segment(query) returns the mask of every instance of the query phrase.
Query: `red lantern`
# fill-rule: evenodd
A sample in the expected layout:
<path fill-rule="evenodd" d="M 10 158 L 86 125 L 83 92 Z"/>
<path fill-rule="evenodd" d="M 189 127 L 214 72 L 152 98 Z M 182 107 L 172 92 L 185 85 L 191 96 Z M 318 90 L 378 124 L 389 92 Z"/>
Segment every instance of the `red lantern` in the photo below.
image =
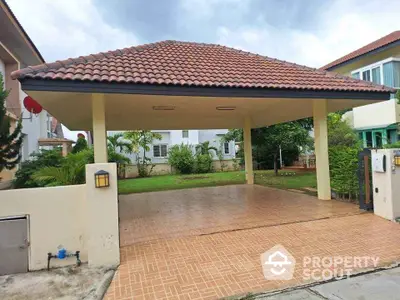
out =
<path fill-rule="evenodd" d="M 24 105 L 25 108 L 31 113 L 38 114 L 43 110 L 42 106 L 31 97 L 30 96 L 26 96 L 23 101 Z"/>
<path fill-rule="evenodd" d="M 85 135 L 81 133 L 78 133 L 77 136 L 78 139 L 81 138 L 85 139 Z"/>

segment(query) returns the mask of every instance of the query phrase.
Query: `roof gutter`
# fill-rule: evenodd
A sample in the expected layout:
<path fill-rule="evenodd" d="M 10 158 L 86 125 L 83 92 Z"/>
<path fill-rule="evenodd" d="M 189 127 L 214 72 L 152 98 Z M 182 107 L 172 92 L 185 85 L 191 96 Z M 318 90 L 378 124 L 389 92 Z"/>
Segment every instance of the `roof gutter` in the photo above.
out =
<path fill-rule="evenodd" d="M 125 94 L 155 95 L 174 96 L 222 97 L 239 98 L 315 98 L 338 99 L 369 100 L 383 101 L 389 99 L 391 92 L 384 89 L 381 91 L 341 91 L 319 90 L 293 89 L 252 88 L 207 87 L 189 86 L 162 85 L 107 82 L 77 81 L 69 80 L 57 80 L 35 79 L 26 78 L 28 79 L 20 79 L 22 89 L 26 91 L 60 92 L 83 93 Z"/>

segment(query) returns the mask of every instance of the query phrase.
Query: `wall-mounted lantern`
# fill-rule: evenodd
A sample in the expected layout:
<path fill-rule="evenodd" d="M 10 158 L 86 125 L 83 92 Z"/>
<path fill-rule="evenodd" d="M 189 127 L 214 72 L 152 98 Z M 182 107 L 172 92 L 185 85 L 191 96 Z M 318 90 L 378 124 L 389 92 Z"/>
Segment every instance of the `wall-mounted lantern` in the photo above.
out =
<path fill-rule="evenodd" d="M 98 188 L 109 187 L 109 173 L 103 170 L 99 170 L 94 174 L 95 178 L 95 187 Z"/>
<path fill-rule="evenodd" d="M 400 154 L 399 152 L 395 152 L 394 155 L 394 162 L 395 166 L 400 166 Z"/>

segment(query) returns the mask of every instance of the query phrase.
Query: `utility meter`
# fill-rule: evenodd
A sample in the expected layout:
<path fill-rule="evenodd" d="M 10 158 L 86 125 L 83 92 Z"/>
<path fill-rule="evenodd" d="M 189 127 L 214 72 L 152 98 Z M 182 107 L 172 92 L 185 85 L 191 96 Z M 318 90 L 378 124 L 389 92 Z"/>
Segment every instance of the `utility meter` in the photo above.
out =
<path fill-rule="evenodd" d="M 371 155 L 372 169 L 373 193 L 373 199 L 374 213 L 377 215 L 393 221 L 400 216 L 400 161 L 398 157 L 400 157 L 400 149 L 380 149 L 375 151 L 373 150 Z"/>

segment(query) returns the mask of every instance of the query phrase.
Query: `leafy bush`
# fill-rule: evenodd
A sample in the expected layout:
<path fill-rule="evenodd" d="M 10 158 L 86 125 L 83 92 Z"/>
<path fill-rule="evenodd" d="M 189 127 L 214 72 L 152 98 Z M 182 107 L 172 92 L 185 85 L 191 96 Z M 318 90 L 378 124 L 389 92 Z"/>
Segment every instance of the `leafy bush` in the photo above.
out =
<path fill-rule="evenodd" d="M 346 196 L 351 199 L 352 197 L 357 195 L 359 190 L 358 171 L 358 154 L 360 149 L 357 145 L 352 147 L 344 146 L 338 145 L 340 146 L 333 146 L 329 148 L 329 159 L 330 165 L 331 183 L 332 189 L 343 196 Z"/>
<path fill-rule="evenodd" d="M 194 170 L 195 162 L 195 158 L 192 150 L 192 146 L 183 144 L 179 145 L 175 145 L 171 147 L 168 153 L 168 160 L 169 164 L 173 167 L 179 172 L 183 174 L 189 174 L 193 172 Z"/>
<path fill-rule="evenodd" d="M 68 185 L 81 184 L 85 183 L 85 165 L 93 162 L 93 150 L 83 150 L 77 153 L 71 153 L 66 157 L 62 161 L 60 167 L 51 166 L 47 166 L 42 168 L 34 173 L 31 178 L 37 182 L 46 184 L 44 186 L 59 186 Z"/>
<path fill-rule="evenodd" d="M 211 156 L 208 154 L 197 154 L 195 160 L 195 172 L 198 173 L 209 173 L 213 171 L 212 164 L 213 161 Z"/>
<path fill-rule="evenodd" d="M 382 147 L 384 148 L 389 148 L 387 149 L 391 148 L 390 149 L 396 148 L 400 148 L 400 141 L 397 141 L 397 142 L 389 144 L 386 144 Z"/>
<path fill-rule="evenodd" d="M 93 149 L 82 150 L 76 153 L 69 153 L 66 157 L 62 157 L 61 150 L 57 149 L 58 150 L 43 150 L 38 153 L 33 154 L 31 159 L 23 163 L 16 173 L 16 178 L 14 182 L 14 188 L 27 188 L 51 186 L 66 185 L 81 184 L 85 183 L 85 165 L 90 164 L 94 162 L 94 154 Z M 130 163 L 130 159 L 121 154 L 109 151 L 108 156 L 108 162 L 117 162 L 118 168 L 121 164 Z"/>
<path fill-rule="evenodd" d="M 71 152 L 74 154 L 82 151 L 88 149 L 88 144 L 85 138 L 83 137 L 79 137 L 73 148 Z"/>
<path fill-rule="evenodd" d="M 53 150 L 43 150 L 36 152 L 31 155 L 30 159 L 23 162 L 18 170 L 15 175 L 14 186 L 16 188 L 28 188 L 41 187 L 45 186 L 48 182 L 42 181 L 43 182 L 38 182 L 32 179 L 31 176 L 40 169 L 49 166 L 60 167 L 63 159 L 60 148 Z"/>

